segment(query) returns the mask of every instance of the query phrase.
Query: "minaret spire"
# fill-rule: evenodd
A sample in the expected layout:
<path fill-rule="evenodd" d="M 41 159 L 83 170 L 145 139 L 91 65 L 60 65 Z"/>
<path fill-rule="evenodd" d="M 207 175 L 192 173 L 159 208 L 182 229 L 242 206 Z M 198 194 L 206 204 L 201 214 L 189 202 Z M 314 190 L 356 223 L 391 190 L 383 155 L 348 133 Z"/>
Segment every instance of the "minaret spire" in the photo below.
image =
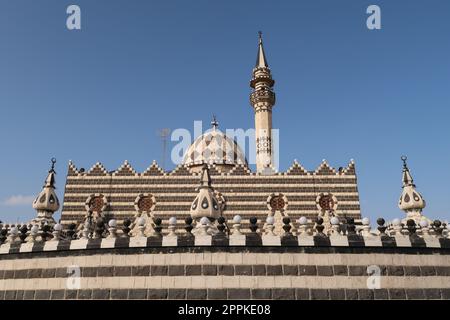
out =
<path fill-rule="evenodd" d="M 262 33 L 261 31 L 258 32 L 259 38 L 259 44 L 257 58 L 255 67 L 264 67 L 268 68 L 268 64 L 266 59 L 263 46 Z"/>
<path fill-rule="evenodd" d="M 275 94 L 273 91 L 273 86 L 275 82 L 272 78 L 270 68 L 269 69 L 263 46 L 262 33 L 259 31 L 259 39 L 256 65 L 252 72 L 253 76 L 250 82 L 250 86 L 253 90 L 250 96 L 250 102 L 254 109 L 255 115 L 256 162 L 257 172 L 261 173 L 268 169 L 272 169 L 272 163 L 273 159 L 272 150 L 272 109 L 275 103 Z"/>

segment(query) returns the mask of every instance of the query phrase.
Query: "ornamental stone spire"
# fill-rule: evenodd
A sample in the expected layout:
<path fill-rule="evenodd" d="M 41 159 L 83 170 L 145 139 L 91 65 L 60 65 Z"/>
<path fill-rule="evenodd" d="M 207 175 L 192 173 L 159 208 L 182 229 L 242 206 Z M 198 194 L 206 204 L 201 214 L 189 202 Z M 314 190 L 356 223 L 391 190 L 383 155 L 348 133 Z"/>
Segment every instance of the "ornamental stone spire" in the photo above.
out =
<path fill-rule="evenodd" d="M 254 109 L 255 115 L 256 162 L 257 171 L 261 172 L 272 167 L 273 156 L 272 155 L 272 109 L 275 103 L 275 94 L 273 91 L 274 80 L 272 79 L 271 72 L 269 68 L 263 46 L 262 33 L 259 31 L 259 38 L 258 51 L 256 63 L 250 83 L 251 88 L 253 89 L 250 95 L 250 102 Z"/>
<path fill-rule="evenodd" d="M 205 217 L 212 221 L 216 220 L 221 214 L 221 208 L 219 203 L 214 193 L 214 190 L 211 185 L 211 178 L 210 178 L 208 166 L 205 163 L 202 168 L 200 183 L 200 186 L 196 189 L 198 190 L 198 194 L 191 205 L 190 214 L 193 219 L 200 219 Z"/>
<path fill-rule="evenodd" d="M 51 225 L 57 224 L 53 218 L 53 214 L 58 210 L 60 206 L 58 198 L 55 191 L 55 177 L 56 173 L 54 167 L 57 159 L 53 158 L 51 160 L 52 164 L 42 190 L 36 198 L 33 203 L 33 207 L 37 212 L 37 217 L 31 221 L 34 223 L 47 223 Z"/>
<path fill-rule="evenodd" d="M 406 220 L 411 219 L 415 220 L 416 223 L 423 219 L 422 211 L 426 205 L 425 201 L 420 193 L 417 191 L 407 164 L 407 157 L 402 155 L 403 167 L 402 180 L 403 188 L 402 193 L 399 200 L 399 208 L 406 212 Z"/>

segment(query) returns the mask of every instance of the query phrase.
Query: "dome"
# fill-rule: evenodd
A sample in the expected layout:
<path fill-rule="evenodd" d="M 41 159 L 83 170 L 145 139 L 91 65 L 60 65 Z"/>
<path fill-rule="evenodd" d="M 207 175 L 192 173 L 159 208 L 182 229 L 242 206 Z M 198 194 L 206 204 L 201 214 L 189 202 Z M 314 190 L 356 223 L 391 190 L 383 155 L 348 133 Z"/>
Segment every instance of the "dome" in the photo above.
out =
<path fill-rule="evenodd" d="M 186 152 L 183 161 L 183 165 L 192 166 L 204 164 L 233 165 L 242 164 L 247 165 L 247 161 L 243 152 L 237 143 L 237 142 L 231 139 L 215 127 L 197 138 L 191 145 Z"/>

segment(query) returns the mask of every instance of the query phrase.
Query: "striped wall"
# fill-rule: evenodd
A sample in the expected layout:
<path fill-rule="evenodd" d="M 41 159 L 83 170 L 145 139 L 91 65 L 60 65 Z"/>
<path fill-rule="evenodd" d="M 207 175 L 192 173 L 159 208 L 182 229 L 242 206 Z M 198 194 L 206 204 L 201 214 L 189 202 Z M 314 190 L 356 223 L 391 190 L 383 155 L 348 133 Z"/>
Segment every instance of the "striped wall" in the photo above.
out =
<path fill-rule="evenodd" d="M 332 193 L 338 200 L 337 214 L 360 219 L 360 209 L 356 175 L 353 161 L 346 168 L 338 172 L 324 162 L 316 171 L 308 172 L 296 162 L 288 171 L 269 176 L 258 175 L 243 167 L 224 174 L 212 166 L 210 170 L 213 186 L 226 200 L 224 215 L 231 220 L 234 215 L 241 215 L 244 221 L 254 216 L 264 221 L 270 210 L 267 206 L 267 198 L 274 193 L 282 193 L 288 199 L 288 205 L 285 211 L 291 218 L 296 219 L 303 215 L 313 219 L 319 213 L 315 199 L 321 193 Z M 196 195 L 195 190 L 199 183 L 199 176 L 181 165 L 171 172 L 164 172 L 154 164 L 141 174 L 136 173 L 128 163 L 115 172 L 110 173 L 98 163 L 87 172 L 81 172 L 71 164 L 67 177 L 62 214 L 62 223 L 81 222 L 86 214 L 85 203 L 88 197 L 93 194 L 104 194 L 110 203 L 106 213 L 119 220 L 132 217 L 137 213 L 133 203 L 140 193 L 150 193 L 156 197 L 155 215 L 163 219 L 163 225 L 167 225 L 167 220 L 172 216 L 176 216 L 181 223 L 189 213 L 190 206 Z"/>
<path fill-rule="evenodd" d="M 338 251 L 313 248 L 307 252 L 299 248 L 233 248 L 203 248 L 129 248 L 121 250 L 89 250 L 21 253 L 0 256 L 0 299 L 353 299 L 450 299 L 450 257 L 448 249 L 417 248 L 409 250 L 398 248 L 382 251 L 371 248 L 342 248 Z M 369 266 L 378 266 L 380 271 L 379 288 L 368 288 Z"/>

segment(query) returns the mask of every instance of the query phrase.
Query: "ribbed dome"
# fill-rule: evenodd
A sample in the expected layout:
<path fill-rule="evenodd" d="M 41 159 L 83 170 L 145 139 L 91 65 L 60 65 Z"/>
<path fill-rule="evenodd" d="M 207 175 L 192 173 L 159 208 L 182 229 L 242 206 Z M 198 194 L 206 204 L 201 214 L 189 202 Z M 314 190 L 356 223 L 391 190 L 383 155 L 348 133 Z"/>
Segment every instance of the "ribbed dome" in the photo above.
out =
<path fill-rule="evenodd" d="M 229 138 L 217 128 L 214 128 L 200 136 L 194 141 L 187 151 L 184 157 L 183 163 L 189 166 L 203 164 L 228 164 L 232 165 L 241 164 L 248 164 L 244 154 L 238 145 L 237 142 Z"/>

